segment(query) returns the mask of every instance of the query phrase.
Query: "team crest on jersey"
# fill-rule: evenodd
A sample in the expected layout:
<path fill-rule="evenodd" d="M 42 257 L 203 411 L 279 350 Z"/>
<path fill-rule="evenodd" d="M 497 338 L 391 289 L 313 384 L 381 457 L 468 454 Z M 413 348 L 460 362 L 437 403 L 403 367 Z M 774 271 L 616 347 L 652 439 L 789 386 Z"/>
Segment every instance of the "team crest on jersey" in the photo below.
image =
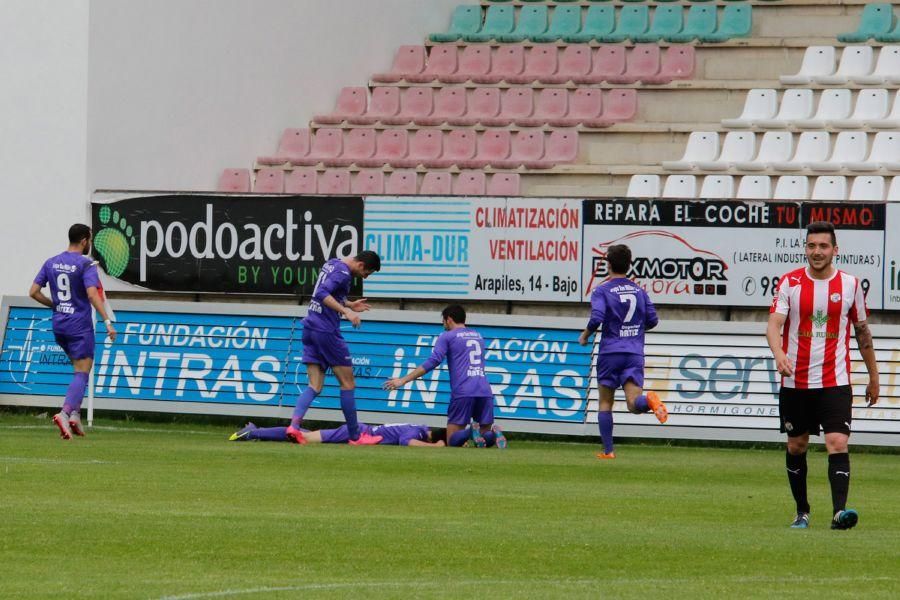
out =
<path fill-rule="evenodd" d="M 815 326 L 820 328 L 825 326 L 829 320 L 829 316 L 820 309 L 818 309 L 815 314 L 810 316 L 810 319 Z"/>
<path fill-rule="evenodd" d="M 829 297 L 831 302 L 836 303 L 840 301 L 841 300 L 841 296 L 838 292 L 834 292 Z"/>

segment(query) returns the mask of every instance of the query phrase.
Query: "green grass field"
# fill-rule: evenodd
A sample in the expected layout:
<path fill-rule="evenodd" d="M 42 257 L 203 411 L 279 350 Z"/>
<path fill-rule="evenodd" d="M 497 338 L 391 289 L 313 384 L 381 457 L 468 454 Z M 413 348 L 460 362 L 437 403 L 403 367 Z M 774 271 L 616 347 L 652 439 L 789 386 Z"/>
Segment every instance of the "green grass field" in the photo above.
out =
<path fill-rule="evenodd" d="M 269 597 L 368 597 L 631 598 L 762 597 L 897 598 L 900 593 L 900 462 L 897 455 L 860 454 L 854 455 L 851 505 L 861 512 L 860 526 L 848 532 L 829 530 L 830 501 L 824 452 L 810 455 L 810 484 L 814 526 L 806 532 L 787 529 L 793 510 L 780 451 L 619 444 L 617 461 L 596 461 L 594 445 L 511 441 L 509 450 L 429 449 L 225 442 L 232 429 L 215 425 L 145 423 L 105 420 L 87 438 L 62 443 L 46 419 L 0 411 L 0 598 L 243 598 L 265 593 Z"/>

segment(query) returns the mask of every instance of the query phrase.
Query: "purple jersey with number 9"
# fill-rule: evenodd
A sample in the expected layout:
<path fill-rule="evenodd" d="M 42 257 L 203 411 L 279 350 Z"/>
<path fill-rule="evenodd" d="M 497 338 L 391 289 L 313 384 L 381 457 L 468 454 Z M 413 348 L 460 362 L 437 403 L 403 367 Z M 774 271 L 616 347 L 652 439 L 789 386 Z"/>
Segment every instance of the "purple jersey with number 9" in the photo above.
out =
<path fill-rule="evenodd" d="M 77 252 L 67 251 L 46 260 L 33 282 L 42 287 L 49 284 L 50 296 L 54 309 L 52 322 L 55 334 L 76 335 L 93 332 L 91 305 L 87 295 L 87 288 L 99 286 L 98 271 L 92 259 Z"/>
<path fill-rule="evenodd" d="M 587 329 L 592 332 L 602 325 L 598 353 L 644 354 L 645 333 L 657 325 L 658 319 L 654 306 L 646 292 L 628 278 L 616 278 L 605 282 L 594 289 L 591 296 L 591 315 Z"/>
<path fill-rule="evenodd" d="M 427 372 L 431 371 L 447 358 L 451 389 L 451 398 L 465 398 L 492 397 L 492 391 L 486 376 L 484 362 L 485 344 L 481 335 L 473 329 L 465 327 L 446 331 L 440 335 L 434 346 L 432 354 L 421 366 Z"/>

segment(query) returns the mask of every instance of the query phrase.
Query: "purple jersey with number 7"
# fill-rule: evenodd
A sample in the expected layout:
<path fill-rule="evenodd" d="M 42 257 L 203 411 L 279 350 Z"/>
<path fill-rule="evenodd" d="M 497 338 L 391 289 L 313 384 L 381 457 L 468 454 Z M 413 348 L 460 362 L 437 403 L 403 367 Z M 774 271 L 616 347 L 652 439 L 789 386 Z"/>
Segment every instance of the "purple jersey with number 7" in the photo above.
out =
<path fill-rule="evenodd" d="M 467 398 L 492 397 L 492 390 L 485 374 L 484 361 L 484 352 L 485 344 L 481 335 L 473 329 L 465 327 L 446 331 L 440 335 L 435 344 L 432 354 L 421 366 L 427 372 L 431 371 L 447 358 L 451 389 L 451 398 Z"/>
<path fill-rule="evenodd" d="M 598 354 L 618 353 L 623 354 L 644 354 L 645 333 L 659 323 L 654 305 L 645 291 L 627 278 L 616 278 L 605 282 L 594 289 L 591 296 L 591 314 L 587 329 L 592 332 L 602 325 Z"/>
<path fill-rule="evenodd" d="M 325 298 L 330 295 L 342 306 L 349 293 L 352 280 L 352 275 L 348 266 L 340 259 L 335 258 L 328 261 L 322 267 L 311 299 L 309 303 L 307 316 L 304 320 L 304 327 L 323 332 L 338 332 L 340 327 L 340 315 L 323 303 Z"/>
<path fill-rule="evenodd" d="M 42 287 L 49 284 L 51 300 L 53 304 L 53 332 L 65 335 L 76 335 L 93 332 L 91 305 L 87 295 L 87 288 L 99 286 L 98 271 L 92 259 L 77 252 L 67 251 L 46 260 L 33 282 Z"/>

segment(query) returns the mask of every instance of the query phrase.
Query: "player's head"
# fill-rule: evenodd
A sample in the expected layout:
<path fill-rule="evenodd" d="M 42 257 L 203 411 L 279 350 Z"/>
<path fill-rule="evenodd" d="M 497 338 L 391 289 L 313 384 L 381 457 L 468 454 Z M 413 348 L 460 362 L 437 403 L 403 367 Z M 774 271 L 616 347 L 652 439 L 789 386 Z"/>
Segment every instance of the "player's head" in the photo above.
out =
<path fill-rule="evenodd" d="M 610 272 L 621 275 L 626 275 L 631 267 L 632 257 L 630 248 L 626 245 L 622 244 L 616 244 L 609 247 L 607 251 L 606 259 L 608 263 Z"/>
<path fill-rule="evenodd" d="M 838 253 L 835 231 L 833 224 L 829 222 L 818 221 L 810 223 L 807 227 L 805 251 L 810 268 L 815 271 L 825 271 L 831 266 L 834 258 Z"/>
<path fill-rule="evenodd" d="M 455 304 L 453 305 L 449 305 L 442 310 L 442 322 L 445 330 L 450 330 L 455 325 L 465 325 L 466 319 L 466 313 L 464 308 L 460 305 Z"/>
<path fill-rule="evenodd" d="M 92 237 L 91 229 L 85 224 L 76 223 L 69 228 L 68 236 L 71 249 L 79 249 L 83 255 L 87 255 L 90 250 L 90 245 Z"/>
<path fill-rule="evenodd" d="M 441 441 L 445 441 L 446 434 L 446 430 L 443 428 L 429 428 L 428 431 L 428 439 L 423 441 L 434 443 Z"/>
<path fill-rule="evenodd" d="M 380 258 L 376 252 L 369 250 L 364 250 L 355 256 L 352 260 L 350 266 L 351 273 L 355 276 L 365 278 L 375 272 L 380 271 L 381 265 Z"/>

